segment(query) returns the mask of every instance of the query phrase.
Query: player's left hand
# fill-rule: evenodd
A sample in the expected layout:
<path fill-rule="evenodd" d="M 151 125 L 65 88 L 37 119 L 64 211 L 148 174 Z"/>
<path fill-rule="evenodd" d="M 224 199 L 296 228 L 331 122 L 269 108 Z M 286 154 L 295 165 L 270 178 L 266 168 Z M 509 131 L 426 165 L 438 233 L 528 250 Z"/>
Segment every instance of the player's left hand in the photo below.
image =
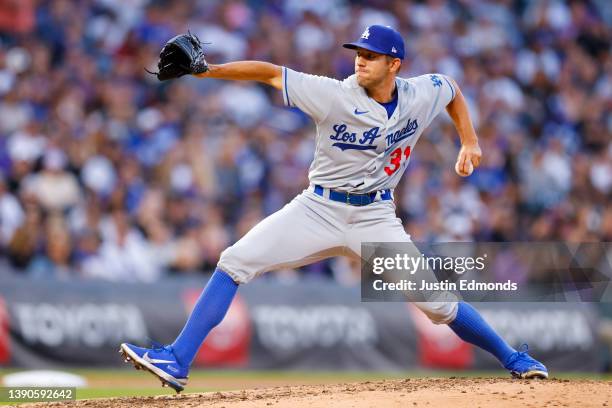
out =
<path fill-rule="evenodd" d="M 473 172 L 474 168 L 478 167 L 480 163 L 481 159 L 482 153 L 480 146 L 476 143 L 474 144 L 463 144 L 459 152 L 455 166 L 455 170 L 458 175 L 463 177 L 467 177 Z"/>
<path fill-rule="evenodd" d="M 184 75 L 192 74 L 194 75 L 203 73 L 209 70 L 208 64 L 204 57 L 204 52 L 201 41 L 194 34 L 188 33 L 175 36 L 166 43 L 160 53 L 158 65 L 158 72 L 152 72 L 145 70 L 151 74 L 156 75 L 161 82 L 169 79 L 178 78 Z"/>

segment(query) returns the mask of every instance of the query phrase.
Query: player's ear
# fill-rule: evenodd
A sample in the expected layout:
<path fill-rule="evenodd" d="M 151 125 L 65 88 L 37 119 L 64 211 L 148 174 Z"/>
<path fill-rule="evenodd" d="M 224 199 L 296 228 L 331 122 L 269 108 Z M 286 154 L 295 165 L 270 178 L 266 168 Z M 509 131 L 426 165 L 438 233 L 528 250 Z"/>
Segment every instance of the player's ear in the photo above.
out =
<path fill-rule="evenodd" d="M 395 73 L 395 74 L 399 73 L 399 69 L 400 71 L 402 61 L 398 58 L 394 58 L 388 57 L 390 60 L 390 67 L 391 71 Z"/>

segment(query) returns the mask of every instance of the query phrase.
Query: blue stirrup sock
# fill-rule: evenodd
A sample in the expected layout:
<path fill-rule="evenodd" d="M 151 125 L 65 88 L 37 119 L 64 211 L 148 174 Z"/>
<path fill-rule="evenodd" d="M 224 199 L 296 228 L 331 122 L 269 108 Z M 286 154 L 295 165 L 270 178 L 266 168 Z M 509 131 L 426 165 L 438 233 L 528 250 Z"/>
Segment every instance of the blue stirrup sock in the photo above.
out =
<path fill-rule="evenodd" d="M 456 318 L 448 325 L 462 340 L 475 345 L 491 353 L 504 365 L 508 357 L 516 351 L 506 343 L 482 317 L 479 312 L 466 302 L 459 302 Z"/>
<path fill-rule="evenodd" d="M 184 327 L 179 335 L 171 346 L 175 356 L 181 365 L 189 367 L 193 361 L 196 355 L 198 350 L 210 331 L 222 321 L 226 314 L 239 286 L 228 274 L 217 268 L 210 279 L 196 303 Z"/>

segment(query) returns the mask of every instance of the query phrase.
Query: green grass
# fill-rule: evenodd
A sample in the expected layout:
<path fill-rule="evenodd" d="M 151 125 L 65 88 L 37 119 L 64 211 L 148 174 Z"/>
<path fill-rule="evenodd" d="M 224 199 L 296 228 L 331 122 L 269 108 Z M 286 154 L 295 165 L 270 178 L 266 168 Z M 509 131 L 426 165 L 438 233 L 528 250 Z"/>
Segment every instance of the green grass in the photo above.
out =
<path fill-rule="evenodd" d="M 193 393 L 230 390 L 243 388 L 242 384 L 246 382 L 269 381 L 286 382 L 352 382 L 404 378 L 441 377 L 509 377 L 505 371 L 417 371 L 395 372 L 376 372 L 284 371 L 247 371 L 225 370 L 195 370 L 190 373 L 190 382 L 196 382 L 206 384 L 207 380 L 212 382 L 223 383 L 223 386 L 190 386 L 185 392 Z M 67 369 L 65 370 L 84 377 L 91 383 L 101 383 L 120 380 L 121 387 L 95 386 L 77 389 L 77 399 L 139 396 L 174 395 L 174 390 L 160 387 L 158 382 L 149 374 L 129 369 Z M 573 379 L 594 379 L 612 381 L 612 374 L 582 373 L 566 372 L 568 373 L 553 373 L 554 378 Z M 21 371 L 14 369 L 0 369 L 0 377 L 12 372 Z M 133 381 L 139 381 L 138 385 L 134 386 Z M 5 402 L 0 401 L 0 405 Z"/>

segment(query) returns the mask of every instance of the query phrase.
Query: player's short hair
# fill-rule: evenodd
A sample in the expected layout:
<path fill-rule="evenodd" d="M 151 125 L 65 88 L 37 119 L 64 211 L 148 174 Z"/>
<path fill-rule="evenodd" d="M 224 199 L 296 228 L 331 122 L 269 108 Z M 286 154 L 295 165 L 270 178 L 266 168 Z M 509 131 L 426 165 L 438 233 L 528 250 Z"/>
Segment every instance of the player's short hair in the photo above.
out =
<path fill-rule="evenodd" d="M 393 60 L 398 59 L 400 60 L 400 67 L 398 69 L 398 74 L 401 67 L 401 66 L 403 62 L 402 60 L 396 57 L 391 56 L 387 55 L 383 55 L 385 56 L 385 58 L 389 64 L 392 63 Z"/>

